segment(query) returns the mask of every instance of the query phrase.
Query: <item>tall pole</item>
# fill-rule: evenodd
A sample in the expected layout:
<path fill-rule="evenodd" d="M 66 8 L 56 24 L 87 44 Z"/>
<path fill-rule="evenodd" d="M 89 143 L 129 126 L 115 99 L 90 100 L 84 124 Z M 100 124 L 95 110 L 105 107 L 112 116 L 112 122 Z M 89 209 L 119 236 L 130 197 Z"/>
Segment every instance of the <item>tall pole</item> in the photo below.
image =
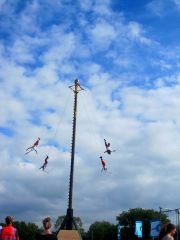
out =
<path fill-rule="evenodd" d="M 73 217 L 72 199 L 73 195 L 73 186 L 74 168 L 74 162 L 75 144 L 75 140 L 76 128 L 77 110 L 77 96 L 79 91 L 78 90 L 78 85 L 79 85 L 77 80 L 75 80 L 74 100 L 74 104 L 73 119 L 73 125 L 72 140 L 71 157 L 71 163 L 70 174 L 69 191 L 69 197 L 68 204 L 67 215 L 69 215 L 69 219 L 67 223 L 67 229 L 70 230 L 72 229 Z"/>
<path fill-rule="evenodd" d="M 75 80 L 75 85 L 69 87 L 73 90 L 74 94 L 74 99 L 73 118 L 73 126 L 72 137 L 71 156 L 71 163 L 70 172 L 69 185 L 69 189 L 68 206 L 66 216 L 60 227 L 60 229 L 72 230 L 73 228 L 73 223 L 75 227 L 77 230 L 77 226 L 73 218 L 73 209 L 72 205 L 73 193 L 73 186 L 74 168 L 74 164 L 75 146 L 76 126 L 77 112 L 77 98 L 79 91 L 84 90 L 80 85 L 78 79 Z"/>

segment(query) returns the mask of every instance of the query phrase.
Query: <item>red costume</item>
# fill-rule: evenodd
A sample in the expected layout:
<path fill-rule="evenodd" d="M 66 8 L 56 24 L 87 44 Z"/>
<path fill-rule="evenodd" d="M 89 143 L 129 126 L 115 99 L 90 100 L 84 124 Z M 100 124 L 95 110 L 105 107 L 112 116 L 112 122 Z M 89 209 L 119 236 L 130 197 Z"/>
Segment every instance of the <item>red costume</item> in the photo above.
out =
<path fill-rule="evenodd" d="M 37 147 L 39 143 L 40 139 L 39 137 L 38 139 L 33 145 L 33 147 Z"/>
<path fill-rule="evenodd" d="M 37 155 L 37 150 L 34 148 L 37 147 L 39 144 L 40 138 L 38 138 L 36 142 L 30 147 L 26 149 L 26 153 L 24 154 L 27 154 L 34 150 L 36 153 Z M 29 151 L 28 152 L 28 150 L 29 150 Z"/>
<path fill-rule="evenodd" d="M 100 171 L 106 171 L 107 170 L 106 165 L 106 161 L 101 157 L 103 156 L 100 157 L 102 165 L 102 170 Z"/>

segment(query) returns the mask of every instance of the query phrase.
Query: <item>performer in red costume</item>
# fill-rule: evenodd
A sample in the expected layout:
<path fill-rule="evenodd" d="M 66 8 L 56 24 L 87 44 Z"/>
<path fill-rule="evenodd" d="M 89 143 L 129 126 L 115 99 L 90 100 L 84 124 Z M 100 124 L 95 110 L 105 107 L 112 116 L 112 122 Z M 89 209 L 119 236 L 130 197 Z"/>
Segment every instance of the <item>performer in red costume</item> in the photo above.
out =
<path fill-rule="evenodd" d="M 101 155 L 100 157 L 102 165 L 101 173 L 103 171 L 107 171 L 106 164 L 106 162 L 102 157 Z"/>
<path fill-rule="evenodd" d="M 44 164 L 38 169 L 42 169 L 44 171 L 47 166 L 49 157 L 48 156 L 47 154 L 46 157 L 44 161 Z"/>
<path fill-rule="evenodd" d="M 39 144 L 40 139 L 38 136 L 38 138 L 34 144 L 30 147 L 26 149 L 26 151 L 25 155 L 29 153 L 34 150 L 36 153 L 37 155 L 37 150 L 35 149 Z"/>

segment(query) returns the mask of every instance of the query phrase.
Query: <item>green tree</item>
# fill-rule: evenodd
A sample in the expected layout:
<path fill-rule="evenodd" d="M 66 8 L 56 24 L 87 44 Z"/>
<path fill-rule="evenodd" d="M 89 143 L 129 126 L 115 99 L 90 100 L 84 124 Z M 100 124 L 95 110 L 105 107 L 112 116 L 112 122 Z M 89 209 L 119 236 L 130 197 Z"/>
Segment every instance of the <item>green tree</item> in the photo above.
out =
<path fill-rule="evenodd" d="M 17 228 L 19 234 L 20 240 L 33 240 L 35 239 L 35 235 L 38 230 L 38 226 L 36 224 L 32 223 L 25 223 L 24 221 L 18 222 L 20 221 L 15 221 L 13 224 L 14 227 Z"/>
<path fill-rule="evenodd" d="M 138 220 L 142 221 L 143 223 L 143 238 L 141 239 L 146 240 L 151 239 L 150 236 L 150 221 L 154 219 L 158 219 L 160 220 L 162 224 L 170 222 L 166 214 L 161 213 L 152 209 L 148 209 L 136 208 L 135 209 L 131 209 L 128 211 L 124 211 L 118 216 L 117 217 L 117 221 L 118 219 L 120 225 L 122 226 L 121 233 L 122 240 L 131 239 L 137 239 L 137 238 L 134 233 L 135 231 L 135 221 Z"/>
<path fill-rule="evenodd" d="M 117 226 L 106 221 L 102 221 L 100 222 L 96 221 L 90 226 L 89 230 L 84 238 L 84 239 L 91 240 L 91 239 L 96 240 L 117 240 Z"/>

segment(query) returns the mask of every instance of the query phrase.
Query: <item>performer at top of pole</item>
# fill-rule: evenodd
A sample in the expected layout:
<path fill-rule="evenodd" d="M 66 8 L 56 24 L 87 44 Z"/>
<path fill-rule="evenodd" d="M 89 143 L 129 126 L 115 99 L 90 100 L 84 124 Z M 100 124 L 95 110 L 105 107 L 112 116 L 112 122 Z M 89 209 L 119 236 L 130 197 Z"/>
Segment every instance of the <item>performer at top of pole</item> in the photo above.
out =
<path fill-rule="evenodd" d="M 82 88 L 80 84 L 78 79 L 75 79 L 75 85 L 69 86 L 69 88 L 70 88 L 76 93 L 77 93 L 82 90 L 84 90 L 84 88 Z M 75 86 L 75 89 L 72 88 Z"/>

